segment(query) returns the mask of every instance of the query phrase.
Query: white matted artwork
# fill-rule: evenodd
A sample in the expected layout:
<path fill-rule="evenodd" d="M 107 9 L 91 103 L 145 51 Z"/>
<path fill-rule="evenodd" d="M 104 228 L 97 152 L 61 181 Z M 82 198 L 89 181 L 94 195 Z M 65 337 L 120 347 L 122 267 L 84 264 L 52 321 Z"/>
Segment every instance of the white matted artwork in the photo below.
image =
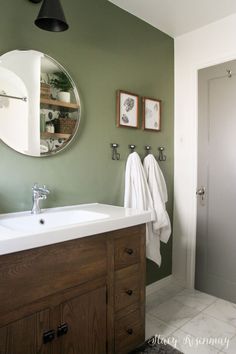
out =
<path fill-rule="evenodd" d="M 146 130 L 160 131 L 161 129 L 161 102 L 160 100 L 144 97 L 143 96 L 142 103 L 143 111 L 142 109 L 143 114 L 142 118 L 143 118 L 142 124 L 142 128 Z"/>
<path fill-rule="evenodd" d="M 128 92 L 119 90 L 117 93 L 117 125 L 118 127 L 123 126 L 134 128 L 138 128 L 138 108 L 139 96 L 135 94 Z"/>

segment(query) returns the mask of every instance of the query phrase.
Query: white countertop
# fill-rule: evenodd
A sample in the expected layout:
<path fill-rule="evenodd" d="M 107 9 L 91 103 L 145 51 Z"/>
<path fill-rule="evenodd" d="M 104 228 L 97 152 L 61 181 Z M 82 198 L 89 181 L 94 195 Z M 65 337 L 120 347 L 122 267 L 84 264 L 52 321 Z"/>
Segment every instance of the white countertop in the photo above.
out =
<path fill-rule="evenodd" d="M 46 209 L 42 210 L 42 213 L 37 215 L 40 219 L 49 214 L 64 211 L 73 211 L 77 210 L 105 214 L 107 216 L 98 220 L 75 223 L 66 226 L 54 227 L 49 229 L 42 227 L 42 231 L 21 231 L 4 226 L 4 220 L 19 217 L 25 216 L 29 217 L 31 211 L 18 213 L 2 214 L 0 216 L 0 255 L 2 255 L 25 250 L 57 243 L 80 238 L 133 226 L 145 223 L 151 221 L 151 212 L 109 205 L 93 203 L 95 204 L 88 204 Z"/>

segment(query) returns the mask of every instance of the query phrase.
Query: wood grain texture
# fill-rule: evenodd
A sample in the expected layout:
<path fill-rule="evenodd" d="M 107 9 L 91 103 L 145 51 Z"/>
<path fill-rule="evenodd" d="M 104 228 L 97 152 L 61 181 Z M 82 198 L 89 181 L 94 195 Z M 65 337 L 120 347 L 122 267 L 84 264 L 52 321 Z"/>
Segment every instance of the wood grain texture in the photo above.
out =
<path fill-rule="evenodd" d="M 107 250 L 108 254 L 107 261 L 108 261 L 107 266 L 107 354 L 113 354 L 115 350 L 114 347 L 114 295 L 115 297 L 114 290 L 114 242 L 113 238 L 108 235 L 107 238 Z"/>
<path fill-rule="evenodd" d="M 24 317 L 29 316 L 44 309 L 49 308 L 53 308 L 57 306 L 64 301 L 69 300 L 73 296 L 75 297 L 80 295 L 87 294 L 86 293 L 102 286 L 106 286 L 106 279 L 107 278 L 103 277 L 83 284 L 76 287 L 66 289 L 60 292 L 47 297 L 44 297 L 34 302 L 18 308 L 10 312 L 0 315 L 0 323 L 2 327 L 8 324 Z"/>
<path fill-rule="evenodd" d="M 140 248 L 140 237 L 143 233 L 145 226 L 141 225 L 142 226 L 136 227 L 128 228 L 124 230 L 119 230 L 121 231 L 119 235 L 115 236 L 115 269 L 117 270 L 130 265 L 140 262 L 141 251 Z"/>
<path fill-rule="evenodd" d="M 79 239 L 4 256 L 0 256 L 0 354 L 125 354 L 140 344 L 144 339 L 145 305 L 145 224 L 134 227 L 118 230 L 87 238 Z M 53 329 L 55 330 L 65 322 L 69 324 L 69 330 L 67 334 L 56 338 L 51 343 L 43 344 L 43 332 Z M 123 251 L 127 248 L 132 248 L 132 254 L 123 255 Z M 133 290 L 132 296 L 127 295 L 124 290 Z M 132 324 L 133 334 L 128 334 L 127 330 Z"/>
<path fill-rule="evenodd" d="M 51 295 L 63 290 L 106 275 L 107 268 L 106 251 L 106 239 L 102 236 L 98 237 L 91 237 L 70 241 L 49 246 L 7 255 L 0 257 L 0 315 L 44 297 Z"/>
<path fill-rule="evenodd" d="M 106 288 L 102 287 L 81 296 L 74 298 L 60 305 L 61 319 L 61 323 L 67 323 L 69 328 L 68 333 L 60 338 L 61 342 L 59 354 L 101 354 L 106 353 Z"/>
<path fill-rule="evenodd" d="M 136 302 L 140 302 L 141 295 L 140 280 L 140 263 L 124 268 L 115 272 L 115 311 L 118 311 Z"/>
<path fill-rule="evenodd" d="M 142 230 L 144 231 L 140 234 L 140 241 L 139 239 L 140 245 L 140 310 L 141 320 L 143 332 L 143 336 L 142 340 L 139 344 L 145 340 L 145 314 L 146 294 L 146 231 Z"/>
<path fill-rule="evenodd" d="M 50 329 L 50 321 L 49 310 L 44 310 L 22 319 L 14 322 L 0 329 L 0 354 L 51 354 L 52 350 L 51 343 L 46 344 L 48 345 L 43 344 L 43 333 Z"/>
<path fill-rule="evenodd" d="M 47 105 L 53 107 L 61 107 L 66 108 L 71 111 L 78 110 L 79 106 L 78 104 L 72 103 L 63 102 L 58 100 L 53 100 L 49 98 L 42 98 L 41 96 L 40 103 L 43 105 Z"/>
<path fill-rule="evenodd" d="M 115 280 L 114 282 L 115 290 L 115 354 L 126 354 L 133 349 L 137 347 L 145 341 L 145 298 L 146 254 L 146 229 L 144 224 L 131 230 L 126 229 L 126 234 L 122 234 L 115 236 L 115 255 L 118 255 L 115 259 Z M 122 253 L 122 250 L 126 247 L 131 247 L 134 251 L 130 256 L 134 255 L 134 258 L 125 258 Z M 124 291 L 128 286 L 133 292 L 130 298 L 125 296 Z M 127 332 L 128 328 L 132 330 L 132 335 Z M 131 237 L 127 236 L 131 234 Z"/>
<path fill-rule="evenodd" d="M 142 316 L 139 309 L 127 315 L 116 321 L 115 328 L 115 354 L 126 354 L 143 342 L 143 329 Z M 128 332 L 131 331 L 131 333 Z"/>

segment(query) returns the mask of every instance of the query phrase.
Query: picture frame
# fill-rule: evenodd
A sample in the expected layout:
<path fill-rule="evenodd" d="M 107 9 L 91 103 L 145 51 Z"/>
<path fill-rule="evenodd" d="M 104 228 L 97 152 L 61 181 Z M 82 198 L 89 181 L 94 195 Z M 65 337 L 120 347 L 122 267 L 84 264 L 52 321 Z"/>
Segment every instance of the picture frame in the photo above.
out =
<path fill-rule="evenodd" d="M 148 97 L 143 97 L 142 100 L 142 128 L 143 130 L 147 130 L 156 131 L 157 132 L 161 130 L 161 100 L 155 99 Z"/>
<path fill-rule="evenodd" d="M 117 127 L 121 127 L 138 128 L 139 126 L 138 122 L 139 110 L 139 96 L 136 94 L 127 91 L 119 90 L 117 92 L 117 116 L 116 120 L 117 124 Z"/>

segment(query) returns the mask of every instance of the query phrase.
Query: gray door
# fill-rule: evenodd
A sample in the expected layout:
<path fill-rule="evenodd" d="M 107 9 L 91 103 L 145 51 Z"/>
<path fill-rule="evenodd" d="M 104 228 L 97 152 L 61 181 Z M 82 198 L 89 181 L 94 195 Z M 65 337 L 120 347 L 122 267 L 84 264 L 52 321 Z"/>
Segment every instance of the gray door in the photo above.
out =
<path fill-rule="evenodd" d="M 195 288 L 200 290 L 231 301 L 236 302 L 236 60 L 219 65 L 200 70 L 198 79 L 199 87 L 199 98 L 198 153 L 198 183 L 197 206 L 197 225 L 196 258 Z"/>

